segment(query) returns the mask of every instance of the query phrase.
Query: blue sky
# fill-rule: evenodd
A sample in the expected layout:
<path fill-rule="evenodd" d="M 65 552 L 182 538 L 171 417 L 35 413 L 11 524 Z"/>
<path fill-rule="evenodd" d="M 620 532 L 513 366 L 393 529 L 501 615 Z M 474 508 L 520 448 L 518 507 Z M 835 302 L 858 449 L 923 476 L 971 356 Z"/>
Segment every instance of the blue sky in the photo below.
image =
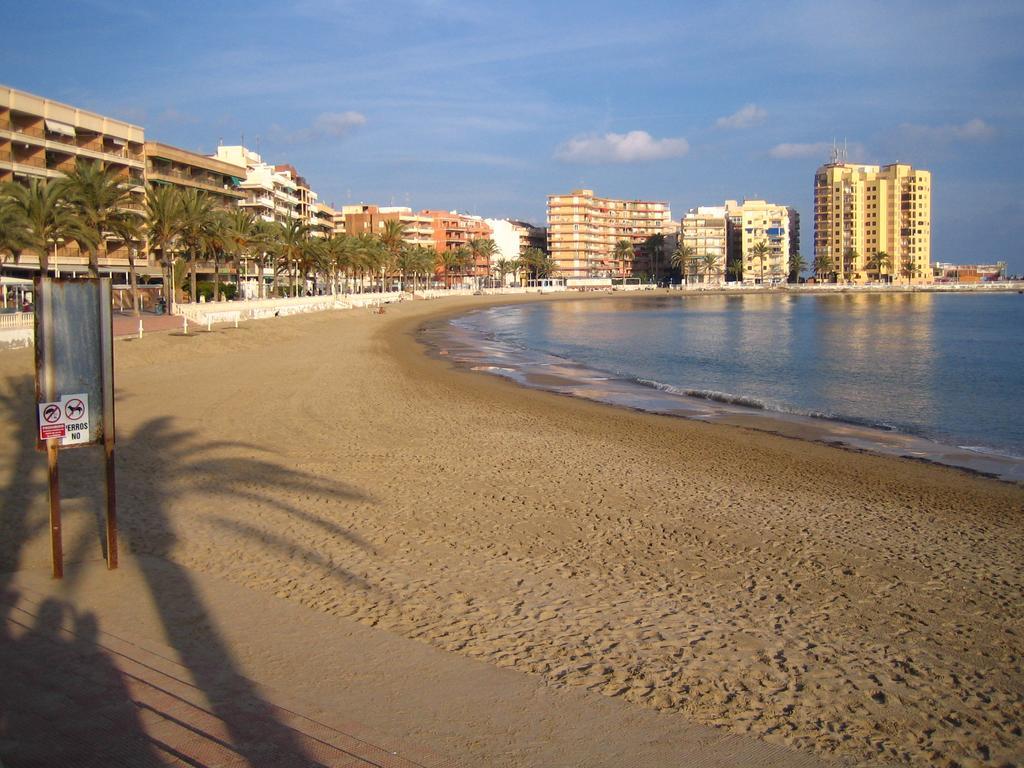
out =
<path fill-rule="evenodd" d="M 833 3 L 810 0 L 765 3 L 609 2 L 462 3 L 428 0 L 374 4 L 342 0 L 127 2 L 81 0 L 39 3 L 5 15 L 0 83 L 141 124 L 149 138 L 207 153 L 242 140 L 270 162 L 294 164 L 327 203 L 365 202 L 463 210 L 489 216 L 544 221 L 546 195 L 586 185 L 604 196 L 668 200 L 677 219 L 687 208 L 755 196 L 795 206 L 803 215 L 803 254 L 812 258 L 812 177 L 834 139 L 848 142 L 851 160 L 910 163 L 933 172 L 933 259 L 969 262 L 1002 259 L 1024 274 L 1024 84 L 1024 4 L 1015 1 Z"/>

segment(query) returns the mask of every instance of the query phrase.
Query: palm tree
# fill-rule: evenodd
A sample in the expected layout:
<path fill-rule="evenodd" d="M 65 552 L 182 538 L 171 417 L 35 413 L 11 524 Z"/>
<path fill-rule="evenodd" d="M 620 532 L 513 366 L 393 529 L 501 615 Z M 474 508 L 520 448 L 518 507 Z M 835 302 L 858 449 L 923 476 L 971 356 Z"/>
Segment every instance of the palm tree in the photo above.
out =
<path fill-rule="evenodd" d="M 763 240 L 756 243 L 752 248 L 750 252 L 751 258 L 758 261 L 760 270 L 760 284 L 764 286 L 764 263 L 769 254 L 769 249 L 767 243 Z"/>
<path fill-rule="evenodd" d="M 743 276 L 743 261 L 741 257 L 735 257 L 729 264 L 729 269 L 732 273 L 736 282 L 742 282 Z"/>
<path fill-rule="evenodd" d="M 318 295 L 319 289 L 319 279 L 320 275 L 326 276 L 329 272 L 328 258 L 324 242 L 321 238 L 311 237 L 304 242 L 298 265 L 300 274 L 303 278 L 312 277 L 312 295 Z"/>
<path fill-rule="evenodd" d="M 252 212 L 243 208 L 233 208 L 223 212 L 223 218 L 225 230 L 225 247 L 233 262 L 236 274 L 236 297 L 244 298 L 242 283 L 242 260 L 253 256 L 253 252 L 259 245 L 259 233 L 256 226 L 256 219 Z"/>
<path fill-rule="evenodd" d="M 523 268 L 532 279 L 538 280 L 548 278 L 554 273 L 556 266 L 554 261 L 549 254 L 538 248 L 531 247 L 523 250 L 520 258 Z"/>
<path fill-rule="evenodd" d="M 844 281 L 850 282 L 854 269 L 854 265 L 860 256 L 855 249 L 851 247 L 847 247 L 843 253 L 842 273 Z"/>
<path fill-rule="evenodd" d="M 893 262 L 892 257 L 884 251 L 877 251 L 874 255 L 869 258 L 868 264 L 869 268 L 877 271 L 879 280 L 883 282 L 887 272 L 891 269 Z"/>
<path fill-rule="evenodd" d="M 383 227 L 379 235 L 381 243 L 388 254 L 387 264 L 395 268 L 399 264 L 401 252 L 405 243 L 407 223 L 395 219 L 383 221 Z M 386 275 L 382 275 L 382 280 L 386 280 Z"/>
<path fill-rule="evenodd" d="M 364 284 L 366 273 L 373 274 L 379 271 L 386 272 L 388 255 L 379 238 L 369 233 L 363 233 L 356 236 L 352 246 L 354 250 L 355 262 Z"/>
<path fill-rule="evenodd" d="M 712 282 L 706 278 L 709 275 L 716 276 L 720 274 L 720 269 L 718 256 L 713 253 L 706 253 L 700 257 L 698 266 L 701 273 L 704 275 L 706 284 Z"/>
<path fill-rule="evenodd" d="M 414 290 L 418 290 L 418 279 L 420 275 L 426 276 L 434 273 L 437 252 L 432 248 L 421 245 L 416 245 L 407 249 L 410 254 L 410 264 L 414 280 Z"/>
<path fill-rule="evenodd" d="M 660 266 L 665 247 L 665 236 L 662 234 L 655 234 L 646 239 L 643 247 L 647 254 L 652 270 L 654 281 L 658 282 L 660 278 Z"/>
<path fill-rule="evenodd" d="M 17 262 L 21 253 L 28 245 L 17 212 L 9 199 L 2 196 L 2 189 L 0 189 L 0 263 L 2 263 L 4 253 L 11 255 Z"/>
<path fill-rule="evenodd" d="M 38 254 L 41 275 L 45 276 L 49 268 L 49 248 L 61 241 L 74 241 L 89 247 L 96 247 L 90 230 L 64 198 L 62 185 L 32 178 L 26 186 L 13 182 L 7 182 L 0 186 L 0 199 L 5 200 L 6 216 L 14 233 L 6 237 L 16 244 L 21 243 Z"/>
<path fill-rule="evenodd" d="M 220 210 L 214 210 L 203 240 L 203 253 L 213 262 L 214 270 L 212 301 L 219 301 L 221 296 L 219 275 L 222 257 L 226 255 L 230 246 L 230 224 L 226 217 L 226 211 Z"/>
<path fill-rule="evenodd" d="M 613 254 L 614 258 L 619 262 L 621 275 L 624 279 L 626 276 L 626 270 L 627 262 L 632 261 L 635 255 L 634 247 L 631 241 L 627 239 L 622 239 L 617 241 L 614 247 Z"/>
<path fill-rule="evenodd" d="M 207 241 L 213 227 L 214 219 L 214 204 L 209 194 L 192 188 L 184 188 L 179 191 L 181 224 L 179 237 L 189 266 L 190 300 L 195 303 L 198 299 L 197 290 L 197 275 L 199 263 L 206 252 Z"/>
<path fill-rule="evenodd" d="M 182 215 L 180 195 L 176 188 L 162 185 L 148 187 L 145 204 L 145 230 L 150 251 L 159 251 L 162 265 L 164 269 L 164 299 L 169 313 L 173 313 L 175 299 L 174 264 L 173 251 L 180 238 L 182 230 Z"/>
<path fill-rule="evenodd" d="M 298 272 L 303 260 L 308 239 L 309 231 L 309 226 L 297 219 L 290 219 L 287 223 L 279 226 L 277 232 L 280 244 L 277 253 L 279 260 L 279 269 L 288 273 L 292 296 L 298 296 Z"/>
<path fill-rule="evenodd" d="M 277 266 L 276 261 L 280 244 L 280 225 L 275 222 L 258 219 L 255 224 L 255 230 L 252 256 L 257 265 L 259 285 L 258 297 L 262 299 L 268 297 L 268 288 L 265 277 L 267 268 L 271 269 L 273 287 L 276 291 L 277 277 Z"/>
<path fill-rule="evenodd" d="M 513 277 L 513 283 L 517 285 L 521 284 L 521 278 L 520 274 L 523 268 L 523 264 L 521 259 L 510 259 L 508 263 L 509 274 Z"/>
<path fill-rule="evenodd" d="M 813 269 L 816 276 L 820 279 L 833 275 L 833 263 L 831 258 L 823 253 L 819 253 L 815 257 L 813 264 Z"/>
<path fill-rule="evenodd" d="M 494 263 L 494 270 L 498 276 L 499 287 L 505 287 L 505 277 L 509 275 L 514 275 L 518 268 L 518 261 L 505 258 L 501 258 Z"/>
<path fill-rule="evenodd" d="M 909 286 L 915 270 L 915 265 L 913 257 L 909 256 L 905 256 L 902 262 L 902 273 L 907 279 L 907 285 Z"/>
<path fill-rule="evenodd" d="M 466 248 L 469 254 L 474 276 L 478 277 L 483 274 L 489 274 L 492 260 L 494 256 L 498 251 L 497 246 L 493 239 L 487 238 L 473 238 L 467 244 Z"/>
<path fill-rule="evenodd" d="M 107 255 L 107 236 L 112 234 L 123 240 L 124 236 L 138 235 L 138 216 L 130 207 L 134 202 L 132 193 L 117 169 L 112 166 L 105 167 L 98 161 L 91 161 L 80 158 L 71 172 L 58 183 L 67 202 L 74 208 L 90 235 L 87 241 L 81 244 L 88 258 L 90 275 L 99 277 L 99 260 Z M 137 299 L 137 291 L 133 288 L 133 302 Z M 132 268 L 133 286 L 135 285 L 135 274 Z"/>
<path fill-rule="evenodd" d="M 680 270 L 684 283 L 688 282 L 686 277 L 688 264 L 696 257 L 696 250 L 692 247 L 685 245 L 682 239 L 680 239 L 672 255 L 670 263 L 672 267 Z"/>
<path fill-rule="evenodd" d="M 416 254 L 414 248 L 407 243 L 403 243 L 395 258 L 394 263 L 398 273 L 402 290 L 406 290 L 409 281 L 409 277 L 415 273 L 416 263 Z"/>
<path fill-rule="evenodd" d="M 807 263 L 797 251 L 790 254 L 788 266 L 789 270 L 789 281 L 793 283 L 799 283 L 799 279 L 800 273 L 807 269 Z"/>

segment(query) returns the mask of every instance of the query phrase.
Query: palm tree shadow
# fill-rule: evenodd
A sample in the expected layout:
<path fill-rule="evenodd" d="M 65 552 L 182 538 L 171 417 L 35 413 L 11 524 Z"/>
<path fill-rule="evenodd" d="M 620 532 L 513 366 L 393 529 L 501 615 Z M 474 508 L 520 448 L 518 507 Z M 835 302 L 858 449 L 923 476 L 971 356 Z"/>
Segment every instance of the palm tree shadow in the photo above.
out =
<path fill-rule="evenodd" d="M 353 546 L 372 552 L 372 548 L 356 533 L 303 509 L 295 499 L 303 495 L 361 501 L 368 499 L 357 490 L 283 466 L 266 458 L 239 459 L 236 454 L 259 452 L 258 448 L 229 440 L 208 444 L 196 433 L 174 428 L 169 418 L 157 416 L 118 441 L 119 519 L 126 548 L 148 557 L 138 557 L 138 565 L 161 622 L 166 638 L 209 705 L 210 713 L 224 723 L 232 750 L 256 768 L 272 768 L 299 757 L 308 765 L 318 764 L 304 754 L 302 738 L 279 718 L 278 711 L 243 673 L 189 571 L 174 561 L 179 527 L 199 518 L 182 509 L 200 499 L 212 499 L 225 504 L 258 506 L 274 525 L 295 517 Z M 29 404 L 35 402 L 31 377 L 8 381 L 6 391 L 0 392 L 0 418 L 17 424 L 17 444 L 5 491 L 0 522 L 0 615 L 0 646 L 16 647 L 6 631 L 8 612 L 19 596 L 10 589 L 11 573 L 21 567 L 23 549 L 29 540 L 46 535 L 46 519 L 33 519 L 29 511 L 46 492 L 44 462 L 35 450 L 35 420 Z M 376 590 L 374 586 L 275 530 L 214 514 L 205 523 L 230 534 L 227 539 L 298 558 L 329 571 L 342 589 Z M 84 494 L 90 483 L 74 473 L 89 468 L 86 461 L 67 461 L 66 481 Z M 71 558 L 83 558 L 96 547 L 91 534 L 84 532 L 68 548 Z M 102 532 L 101 473 L 93 473 L 95 532 Z M 9 709 L 0 697 L 0 737 Z M 69 570 L 66 587 L 75 591 L 75 570 Z M 17 646 L 23 655 L 27 648 L 24 642 Z M 224 551 L 224 558 L 234 557 L 234 552 Z"/>

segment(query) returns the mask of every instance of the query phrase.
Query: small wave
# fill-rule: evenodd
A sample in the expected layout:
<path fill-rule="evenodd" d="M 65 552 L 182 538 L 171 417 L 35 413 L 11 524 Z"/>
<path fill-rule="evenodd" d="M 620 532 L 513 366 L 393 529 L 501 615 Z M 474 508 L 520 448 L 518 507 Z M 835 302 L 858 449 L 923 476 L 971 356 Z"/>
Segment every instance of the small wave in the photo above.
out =
<path fill-rule="evenodd" d="M 995 458 L 1008 459 L 1018 461 L 1024 459 L 1022 456 L 999 449 L 983 446 L 957 445 L 959 449 Z"/>
<path fill-rule="evenodd" d="M 635 382 L 667 393 L 696 398 L 728 405 L 735 405 L 757 410 L 825 420 L 890 432 L 903 432 L 914 434 L 913 429 L 908 426 L 902 427 L 888 423 L 869 419 L 827 412 L 804 410 L 759 399 L 754 397 L 711 390 L 701 390 L 681 388 L 653 380 L 641 378 L 633 378 Z"/>
<path fill-rule="evenodd" d="M 778 408 L 772 408 L 766 403 L 756 398 L 711 390 L 697 390 L 681 388 L 653 380 L 640 378 L 633 378 L 635 382 L 667 393 L 697 398 L 726 404 L 743 406 L 759 410 L 783 410 Z"/>

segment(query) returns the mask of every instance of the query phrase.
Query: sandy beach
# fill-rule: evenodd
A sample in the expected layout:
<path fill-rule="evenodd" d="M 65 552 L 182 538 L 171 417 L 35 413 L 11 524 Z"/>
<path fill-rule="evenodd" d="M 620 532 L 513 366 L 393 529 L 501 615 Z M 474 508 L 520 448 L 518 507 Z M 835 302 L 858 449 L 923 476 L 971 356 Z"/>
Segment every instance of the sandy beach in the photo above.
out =
<path fill-rule="evenodd" d="M 736 427 L 640 413 L 524 388 L 432 358 L 417 340 L 417 329 L 443 315 L 494 302 L 492 297 L 463 298 L 395 304 L 382 315 L 356 310 L 253 322 L 194 335 L 158 334 L 115 343 L 120 516 L 124 551 L 166 559 L 187 569 L 520 674 L 553 689 L 585 689 L 693 724 L 746 734 L 842 765 L 1005 766 L 1024 762 L 1024 601 L 1024 488 L 938 466 L 864 454 Z M 44 456 L 34 451 L 32 350 L 0 352 L 0 458 L 6 498 L 0 528 L 0 571 L 47 567 L 49 558 Z M 65 452 L 65 550 L 69 561 L 99 559 L 98 498 L 91 479 L 100 451 Z M 542 751 L 517 747 L 512 733 L 497 765 L 545 765 Z"/>

